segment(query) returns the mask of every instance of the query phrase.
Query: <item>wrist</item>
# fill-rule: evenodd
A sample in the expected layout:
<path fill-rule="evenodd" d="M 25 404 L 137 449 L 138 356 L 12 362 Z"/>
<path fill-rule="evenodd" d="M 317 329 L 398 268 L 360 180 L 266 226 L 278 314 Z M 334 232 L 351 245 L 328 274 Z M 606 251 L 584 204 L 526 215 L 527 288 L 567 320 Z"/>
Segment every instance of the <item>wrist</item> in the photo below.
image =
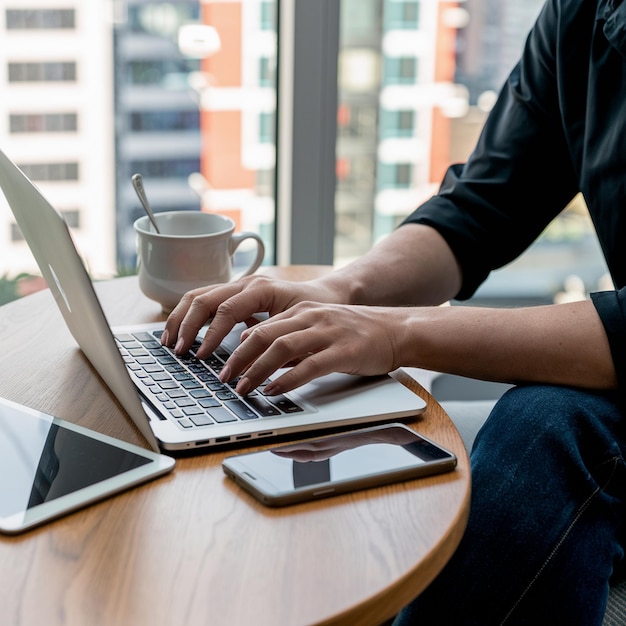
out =
<path fill-rule="evenodd" d="M 345 268 L 341 268 L 333 271 L 329 274 L 313 281 L 329 293 L 329 301 L 339 304 L 355 305 L 356 304 L 365 304 L 365 290 L 363 282 L 358 279 L 358 274 Z"/>

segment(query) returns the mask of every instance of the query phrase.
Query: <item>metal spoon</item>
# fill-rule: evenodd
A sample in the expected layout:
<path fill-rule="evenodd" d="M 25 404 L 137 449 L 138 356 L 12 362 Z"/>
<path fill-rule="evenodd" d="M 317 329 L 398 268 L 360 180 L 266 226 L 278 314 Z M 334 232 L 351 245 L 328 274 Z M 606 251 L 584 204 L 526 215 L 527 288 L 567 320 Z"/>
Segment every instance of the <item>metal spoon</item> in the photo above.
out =
<path fill-rule="evenodd" d="M 154 214 L 149 204 L 143 185 L 141 174 L 137 173 L 132 176 L 131 180 L 138 197 L 150 220 L 155 229 L 156 232 L 160 234 L 160 231 L 158 227 L 155 219 Z"/>

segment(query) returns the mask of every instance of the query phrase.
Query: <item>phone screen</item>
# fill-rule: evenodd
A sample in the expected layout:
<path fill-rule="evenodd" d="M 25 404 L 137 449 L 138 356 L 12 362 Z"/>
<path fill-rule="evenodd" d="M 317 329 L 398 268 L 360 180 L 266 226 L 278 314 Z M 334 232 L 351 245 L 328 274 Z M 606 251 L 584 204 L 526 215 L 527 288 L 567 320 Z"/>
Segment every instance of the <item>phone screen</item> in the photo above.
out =
<path fill-rule="evenodd" d="M 243 454 L 225 459 L 223 463 L 224 471 L 255 496 L 267 504 L 286 504 L 303 500 L 425 475 L 452 469 L 457 462 L 453 454 L 401 424 L 391 424 L 296 443 L 258 452 Z"/>

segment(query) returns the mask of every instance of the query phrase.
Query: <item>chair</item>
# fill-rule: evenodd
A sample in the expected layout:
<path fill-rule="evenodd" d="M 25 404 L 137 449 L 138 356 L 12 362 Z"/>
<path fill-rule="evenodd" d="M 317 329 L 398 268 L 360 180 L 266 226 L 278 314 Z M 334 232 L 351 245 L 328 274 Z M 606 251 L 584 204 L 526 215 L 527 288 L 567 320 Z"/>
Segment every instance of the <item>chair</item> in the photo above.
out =
<path fill-rule="evenodd" d="M 439 402 L 456 426 L 468 452 L 478 431 L 486 419 L 497 400 L 511 385 L 482 381 L 455 375 L 443 374 L 437 374 L 432 378 L 431 389 L 431 395 Z M 610 588 L 607 606 L 602 626 L 624 626 L 626 622 L 626 578 L 613 583 Z"/>

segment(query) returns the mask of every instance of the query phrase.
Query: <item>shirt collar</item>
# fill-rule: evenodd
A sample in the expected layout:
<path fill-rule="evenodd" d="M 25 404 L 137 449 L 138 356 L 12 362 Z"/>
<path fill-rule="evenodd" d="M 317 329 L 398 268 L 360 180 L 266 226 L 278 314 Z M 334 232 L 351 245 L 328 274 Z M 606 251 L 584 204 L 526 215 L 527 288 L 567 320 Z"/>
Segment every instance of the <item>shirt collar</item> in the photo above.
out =
<path fill-rule="evenodd" d="M 626 56 L 626 4 L 621 0 L 599 0 L 597 13 L 599 20 L 604 21 L 603 31 L 609 42 L 624 56 Z"/>

